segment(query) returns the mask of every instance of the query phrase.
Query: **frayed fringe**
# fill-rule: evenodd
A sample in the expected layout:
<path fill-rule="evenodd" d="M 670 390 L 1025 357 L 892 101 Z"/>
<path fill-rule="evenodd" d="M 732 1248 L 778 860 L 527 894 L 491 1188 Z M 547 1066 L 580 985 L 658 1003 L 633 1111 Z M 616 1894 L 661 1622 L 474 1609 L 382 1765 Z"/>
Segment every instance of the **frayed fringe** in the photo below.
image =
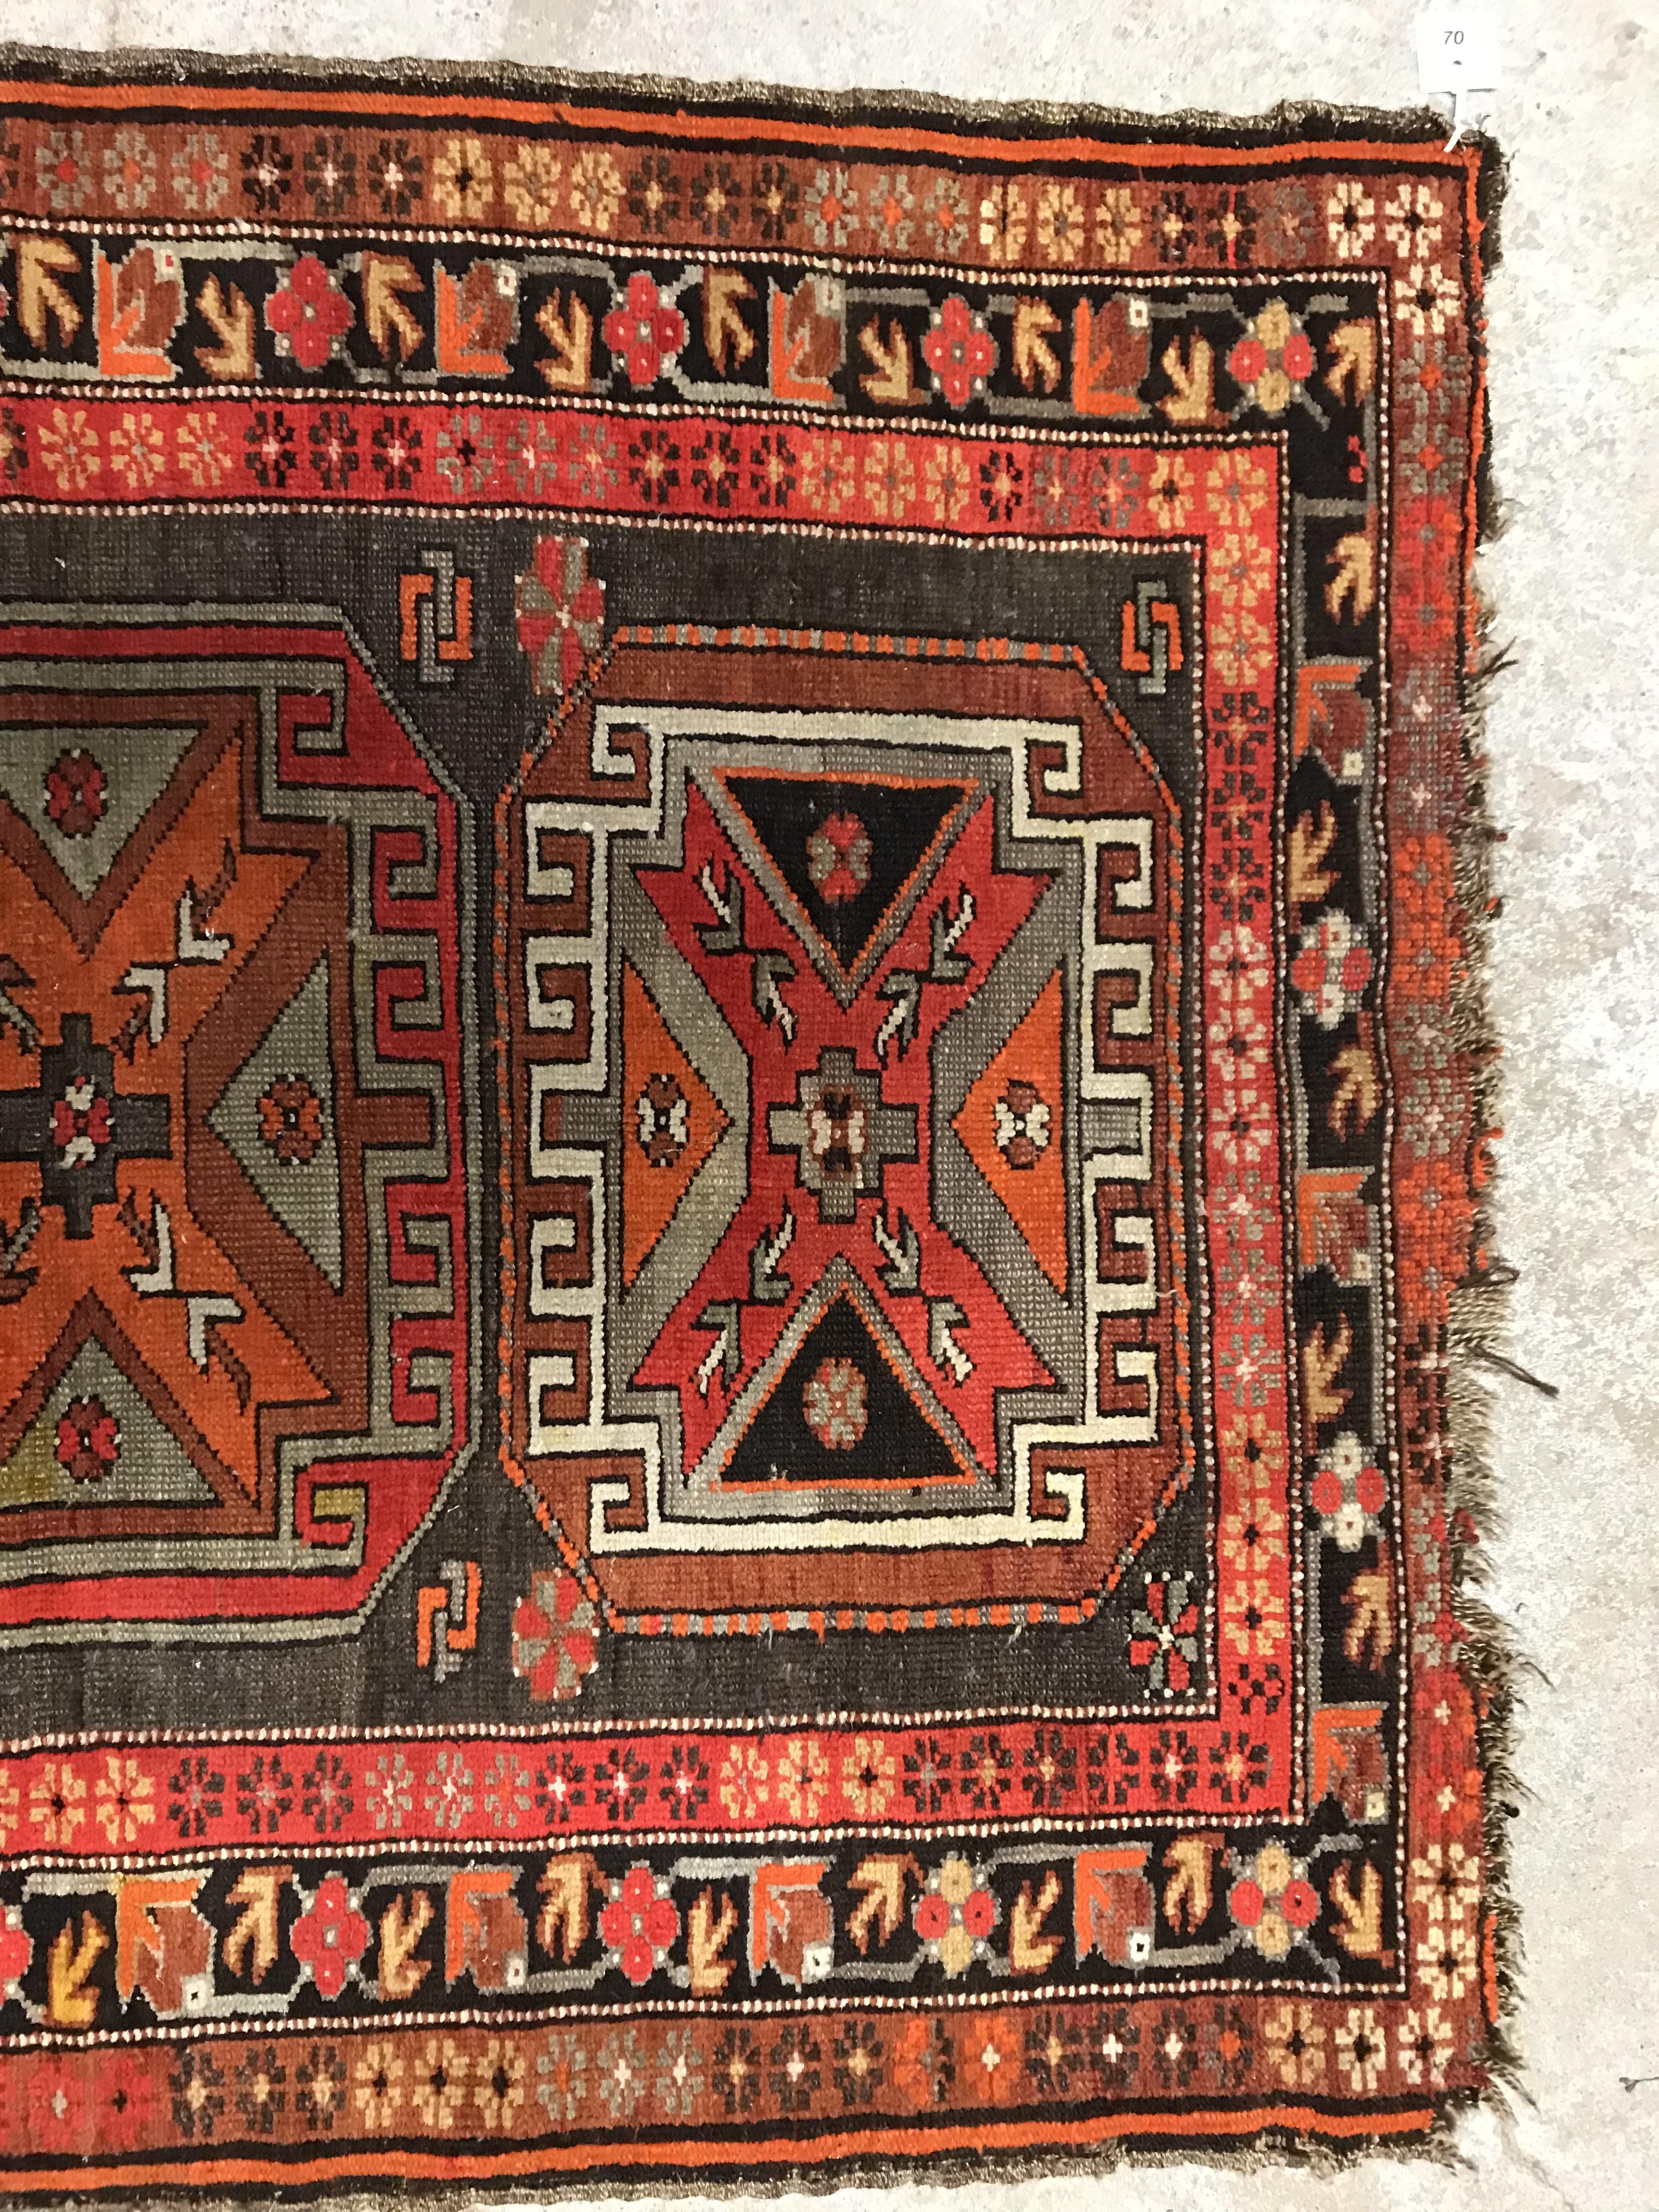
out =
<path fill-rule="evenodd" d="M 1500 1371 L 1555 1396 L 1555 1386 L 1528 1373 L 1505 1355 L 1511 1293 L 1520 1272 L 1494 1255 L 1493 1209 L 1498 1173 L 1487 1149 L 1501 1127 L 1501 1046 L 1492 1028 L 1486 999 L 1492 933 L 1502 913 L 1493 886 L 1493 853 L 1501 838 L 1488 811 L 1486 721 L 1493 689 L 1512 662 L 1508 648 L 1492 645 L 1492 614 L 1466 578 L 1472 624 L 1460 690 L 1463 805 L 1454 855 L 1454 891 L 1462 910 L 1464 957 L 1452 996 L 1453 1033 L 1468 1058 L 1472 1093 L 1472 1168 L 1477 1155 L 1485 1162 L 1470 1240 L 1480 1269 L 1449 1297 L 1448 1413 L 1452 1448 L 1447 1501 L 1454 1611 L 1465 1632 L 1458 1661 L 1474 1701 L 1482 1772 L 1486 1901 L 1492 1930 L 1498 2011 L 1490 2030 L 1486 2060 L 1493 2084 L 1492 2100 L 1507 2117 L 1510 2096 L 1527 2097 L 1514 2027 L 1525 1957 L 1519 1915 L 1510 1891 L 1510 1825 L 1528 1792 L 1513 1766 L 1513 1729 L 1522 1676 L 1533 1669 L 1514 1630 L 1479 1595 L 1486 1577 L 1486 1542 L 1502 1522 L 1491 1456 L 1491 1405 L 1478 1373 Z M 1491 148 L 1480 176 L 1480 269 L 1483 283 L 1498 261 L 1498 214 L 1506 181 L 1506 165 Z M 1476 502 L 1480 545 L 1500 535 L 1504 517 L 1492 483 L 1483 356 Z"/>

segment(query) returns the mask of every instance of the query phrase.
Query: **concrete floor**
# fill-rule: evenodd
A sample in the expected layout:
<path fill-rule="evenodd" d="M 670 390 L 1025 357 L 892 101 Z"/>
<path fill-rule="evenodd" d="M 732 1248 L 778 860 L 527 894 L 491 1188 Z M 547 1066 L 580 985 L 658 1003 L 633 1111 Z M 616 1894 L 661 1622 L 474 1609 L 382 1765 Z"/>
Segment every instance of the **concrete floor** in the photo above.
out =
<path fill-rule="evenodd" d="M 967 2212 L 1088 2205 L 1091 2212 L 1413 2208 L 1437 2212 L 1624 2212 L 1659 2206 L 1659 1973 L 1656 1973 L 1656 1673 L 1640 1636 L 1653 1621 L 1659 1547 L 1644 1508 L 1659 1419 L 1659 1031 L 1653 1010 L 1659 892 L 1659 6 L 1655 0 L 1498 0 L 1505 82 L 1496 122 L 1514 167 L 1491 304 L 1496 469 L 1508 526 L 1483 558 L 1480 580 L 1516 662 L 1494 693 L 1489 724 L 1504 919 L 1495 939 L 1491 999 L 1508 1048 L 1502 1244 L 1522 1273 L 1511 1316 L 1513 1356 L 1562 1388 L 1553 1402 L 1500 1380 L 1492 1401 L 1504 1526 L 1492 1535 L 1490 1596 L 1536 1663 L 1517 1734 L 1516 1762 L 1531 1793 L 1515 1822 L 1515 1880 L 1526 1936 L 1525 2098 L 1460 2128 L 1457 2166 L 1376 2160 L 1329 2178 L 1276 2168 L 1251 2177 L 1177 2166 L 1085 2180 L 910 2193 Z M 544 66 L 1103 103 L 1130 108 L 1256 111 L 1286 97 L 1389 106 L 1415 100 L 1414 6 L 1396 0 L 973 0 L 878 6 L 847 0 L 429 0 L 415 10 L 354 0 L 5 0 L 0 34 L 35 42 L 516 60 Z"/>

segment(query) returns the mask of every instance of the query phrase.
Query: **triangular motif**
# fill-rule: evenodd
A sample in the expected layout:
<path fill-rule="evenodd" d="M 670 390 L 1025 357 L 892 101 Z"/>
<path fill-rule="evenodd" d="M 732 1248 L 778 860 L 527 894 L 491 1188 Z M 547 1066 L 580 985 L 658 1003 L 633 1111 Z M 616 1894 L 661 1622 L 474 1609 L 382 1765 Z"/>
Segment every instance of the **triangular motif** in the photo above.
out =
<path fill-rule="evenodd" d="M 342 1208 L 330 1018 L 329 963 L 325 953 L 230 1081 L 207 1117 L 210 1127 L 227 1146 L 270 1209 L 337 1292 L 343 1287 Z"/>
<path fill-rule="evenodd" d="M 154 726 L 35 728 L 7 726 L 0 750 L 0 794 L 28 825 L 74 891 L 82 901 L 91 901 L 137 829 L 169 783 L 197 734 L 196 729 Z"/>
<path fill-rule="evenodd" d="M 775 879 L 769 888 L 791 923 L 846 981 L 852 978 L 890 917 L 902 906 L 951 836 L 976 786 L 963 780 L 848 775 L 831 778 L 779 771 L 726 772 L 718 776 Z"/>
<path fill-rule="evenodd" d="M 137 1504 L 194 1506 L 216 1504 L 216 1494 L 182 1450 L 181 1446 L 96 1338 L 87 1339 L 0 1469 L 0 1511 L 28 1507 L 106 1507 Z"/>
<path fill-rule="evenodd" d="M 1062 1116 L 1062 1043 L 1064 1006 L 1060 973 L 1056 970 L 1022 1020 L 974 1083 L 951 1124 L 974 1163 L 1005 1207 L 1044 1273 L 1063 1294 L 1066 1287 L 1068 1262 Z"/>
<path fill-rule="evenodd" d="M 683 1199 L 731 1123 L 714 1094 L 695 1069 L 636 971 L 623 963 L 622 1193 L 622 1259 L 623 1284 L 630 1287 L 671 1223 Z"/>
<path fill-rule="evenodd" d="M 971 1483 L 972 1474 L 902 1380 L 891 1352 L 882 1345 L 845 1290 L 831 1299 L 764 1397 L 718 1479 L 720 1488 L 763 1491 L 815 1489 L 923 1490 Z"/>

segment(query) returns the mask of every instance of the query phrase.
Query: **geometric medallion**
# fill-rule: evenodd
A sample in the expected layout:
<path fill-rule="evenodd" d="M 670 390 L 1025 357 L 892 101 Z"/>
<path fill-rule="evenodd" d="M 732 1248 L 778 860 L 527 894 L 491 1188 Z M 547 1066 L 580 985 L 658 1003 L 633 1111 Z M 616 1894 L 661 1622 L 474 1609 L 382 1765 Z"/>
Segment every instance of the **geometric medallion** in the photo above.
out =
<path fill-rule="evenodd" d="M 650 1588 L 667 1559 L 686 1625 L 761 1606 L 777 1626 L 856 1626 L 896 1605 L 932 1620 L 1016 1598 L 1038 1620 L 1093 1601 L 1156 1498 L 1183 1482 L 1193 1453 L 1164 1282 L 1185 1243 L 1175 1182 L 1180 1096 L 1166 1081 L 1175 1002 L 1164 969 L 1178 891 L 1176 812 L 1147 753 L 1074 671 L 1042 670 L 1018 687 L 972 665 L 921 671 L 852 654 L 835 663 L 839 704 L 804 711 L 818 667 L 642 645 L 612 653 L 603 688 L 526 777 L 512 862 L 526 1014 L 513 1039 L 511 1093 L 526 1103 L 510 1462 L 607 1594 L 613 1629 L 655 1618 Z M 604 799 L 564 785 L 574 757 L 604 775 Z"/>
<path fill-rule="evenodd" d="M 473 1100 L 456 962 L 466 892 L 462 812 L 339 630 L 228 623 L 209 634 L 139 627 L 114 614 L 4 632 L 0 678 L 0 1217 L 9 1352 L 0 1390 L 0 1554 L 12 1641 L 97 1608 L 106 1620 L 193 1623 L 357 1614 L 427 1513 L 471 1433 L 471 1235 L 465 1168 Z"/>

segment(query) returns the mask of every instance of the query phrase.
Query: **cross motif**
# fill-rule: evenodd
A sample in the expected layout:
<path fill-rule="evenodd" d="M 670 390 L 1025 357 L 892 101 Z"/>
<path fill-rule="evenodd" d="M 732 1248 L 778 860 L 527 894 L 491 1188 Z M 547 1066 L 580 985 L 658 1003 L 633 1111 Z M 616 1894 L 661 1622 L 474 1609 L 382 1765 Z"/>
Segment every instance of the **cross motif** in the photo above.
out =
<path fill-rule="evenodd" d="M 884 1165 L 888 1159 L 910 1161 L 917 1158 L 916 1108 L 883 1103 L 879 1073 L 858 1068 L 853 1050 L 836 1045 L 822 1049 L 817 1066 L 798 1074 L 796 1105 L 771 1107 L 767 1121 L 770 1147 L 774 1152 L 796 1152 L 799 1183 L 817 1198 L 820 1221 L 847 1224 L 855 1221 L 860 1198 L 881 1194 Z"/>
<path fill-rule="evenodd" d="M 0 1093 L 0 1162 L 34 1162 L 40 1170 L 42 1205 L 60 1206 L 70 1240 L 91 1238 L 96 1206 L 117 1202 L 117 1166 L 124 1159 L 166 1158 L 171 1156 L 170 1098 L 160 1094 L 119 1095 L 116 1091 L 113 1052 L 93 1042 L 90 1017 L 77 1013 L 63 1016 L 58 1044 L 41 1049 L 39 1085 L 33 1089 Z"/>

